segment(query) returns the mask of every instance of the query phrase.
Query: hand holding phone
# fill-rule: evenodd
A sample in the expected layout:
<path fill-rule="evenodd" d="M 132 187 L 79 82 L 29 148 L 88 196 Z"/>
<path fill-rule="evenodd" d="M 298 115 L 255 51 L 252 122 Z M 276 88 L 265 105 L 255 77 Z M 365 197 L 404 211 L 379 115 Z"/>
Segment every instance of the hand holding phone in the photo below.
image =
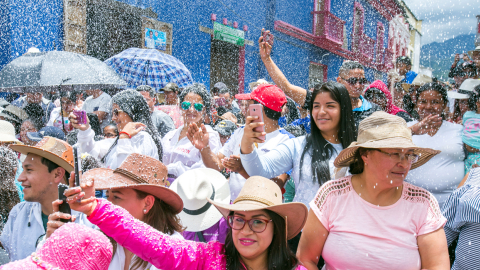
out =
<path fill-rule="evenodd" d="M 268 43 L 271 46 L 273 46 L 274 40 L 274 35 L 269 32 L 271 31 L 265 31 L 263 28 L 262 31 L 263 41 Z"/>
<path fill-rule="evenodd" d="M 70 186 L 60 183 L 58 186 L 58 196 L 60 201 L 61 199 L 63 203 L 59 205 L 59 212 L 69 214 L 71 215 L 71 210 L 70 206 L 66 201 L 66 196 L 64 195 L 65 189 L 66 191 L 69 187 Z M 60 219 L 60 221 L 66 223 L 72 221 L 69 219 Z"/>
<path fill-rule="evenodd" d="M 81 124 L 82 125 L 87 124 L 87 114 L 85 110 L 73 110 L 73 114 L 76 116 L 77 124 Z"/>
<path fill-rule="evenodd" d="M 253 123 L 262 123 L 264 122 L 263 115 L 263 105 L 259 104 L 252 104 L 250 105 L 249 106 L 249 115 L 252 116 L 257 116 L 257 119 L 254 120 Z M 253 129 L 255 132 L 259 132 L 261 133 L 265 132 L 265 128 L 263 124 L 262 126 L 259 126 Z M 256 137 L 260 140 L 261 140 L 265 141 L 266 137 L 265 135 L 261 135 L 263 136 Z"/>

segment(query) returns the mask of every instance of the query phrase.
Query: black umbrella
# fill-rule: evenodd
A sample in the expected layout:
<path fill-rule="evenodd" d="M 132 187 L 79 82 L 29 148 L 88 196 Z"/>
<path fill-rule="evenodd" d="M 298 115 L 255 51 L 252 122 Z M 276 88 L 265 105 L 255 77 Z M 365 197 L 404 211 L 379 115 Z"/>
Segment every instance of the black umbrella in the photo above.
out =
<path fill-rule="evenodd" d="M 29 53 L 17 58 L 5 66 L 0 72 L 0 91 L 7 92 L 47 92 L 98 89 L 105 89 L 122 88 L 126 86 L 126 82 L 113 71 L 108 65 L 97 59 L 89 56 L 70 52 L 60 51 L 51 51 L 47 52 L 37 52 Z"/>

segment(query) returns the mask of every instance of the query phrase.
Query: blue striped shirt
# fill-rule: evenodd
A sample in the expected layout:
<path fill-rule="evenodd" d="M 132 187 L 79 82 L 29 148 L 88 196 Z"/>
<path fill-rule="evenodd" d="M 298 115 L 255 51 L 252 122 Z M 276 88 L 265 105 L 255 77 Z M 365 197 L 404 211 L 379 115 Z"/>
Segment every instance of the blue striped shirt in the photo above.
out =
<path fill-rule="evenodd" d="M 455 252 L 455 260 L 451 270 L 476 269 L 480 269 L 480 179 L 480 168 L 476 168 L 471 170 L 464 186 L 454 191 L 448 198 L 443 207 L 443 214 L 448 220 L 444 228 L 449 246 L 458 237 L 458 243 Z"/>

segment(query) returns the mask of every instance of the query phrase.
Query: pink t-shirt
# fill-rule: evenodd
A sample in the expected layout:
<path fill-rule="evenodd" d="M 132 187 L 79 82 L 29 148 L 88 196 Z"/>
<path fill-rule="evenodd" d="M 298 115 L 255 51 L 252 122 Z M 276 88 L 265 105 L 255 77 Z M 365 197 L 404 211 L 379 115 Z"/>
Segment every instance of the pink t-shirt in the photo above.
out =
<path fill-rule="evenodd" d="M 417 236 L 430 233 L 440 228 L 445 224 L 446 220 L 441 213 L 438 203 L 433 195 L 426 190 L 405 182 L 403 186 L 403 193 L 401 198 L 393 205 L 382 207 L 371 204 L 361 198 L 354 190 L 351 181 L 351 175 L 343 178 L 329 181 L 320 188 L 310 206 L 329 233 L 323 249 L 322 256 L 326 263 L 323 269 L 329 270 L 336 269 L 399 269 L 403 270 L 416 269 L 421 269 L 421 262 L 417 242 Z"/>

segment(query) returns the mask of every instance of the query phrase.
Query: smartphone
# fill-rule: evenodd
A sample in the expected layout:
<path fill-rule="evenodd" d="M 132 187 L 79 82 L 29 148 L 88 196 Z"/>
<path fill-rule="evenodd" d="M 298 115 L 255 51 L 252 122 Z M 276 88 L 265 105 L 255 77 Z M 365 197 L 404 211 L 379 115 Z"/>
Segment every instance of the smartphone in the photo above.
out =
<path fill-rule="evenodd" d="M 217 98 L 215 100 L 215 106 L 217 107 L 222 106 L 226 106 L 227 104 L 227 102 L 225 98 L 221 97 Z"/>
<path fill-rule="evenodd" d="M 78 151 L 77 146 L 75 146 L 73 147 L 74 159 L 74 163 L 75 181 L 75 186 L 80 186 L 80 180 L 78 158 Z"/>
<path fill-rule="evenodd" d="M 250 105 L 249 106 L 249 115 L 252 116 L 258 116 L 258 118 L 252 122 L 264 122 L 263 115 L 263 105 L 259 104 L 252 104 Z M 259 126 L 254 129 L 255 132 L 265 132 L 265 127 L 263 126 Z M 265 135 L 261 135 L 263 136 L 257 137 L 257 138 L 264 141 L 266 140 Z"/>
<path fill-rule="evenodd" d="M 264 30 L 262 30 L 263 41 L 268 43 L 271 46 L 273 46 L 274 40 L 274 35 L 269 32 L 267 32 Z"/>
<path fill-rule="evenodd" d="M 66 196 L 64 195 L 65 189 L 66 191 L 69 187 L 70 186 L 60 183 L 58 186 L 58 194 L 59 200 L 62 200 L 63 202 L 59 207 L 59 211 L 62 213 L 70 214 L 71 216 L 71 209 L 69 205 L 66 201 Z M 60 219 L 60 221 L 66 223 L 72 221 L 69 219 Z"/>
<path fill-rule="evenodd" d="M 459 55 L 460 58 L 463 58 L 464 56 L 463 52 L 462 54 Z"/>
<path fill-rule="evenodd" d="M 87 114 L 85 110 L 73 110 L 73 112 L 76 117 L 76 119 L 78 124 L 87 124 Z"/>

